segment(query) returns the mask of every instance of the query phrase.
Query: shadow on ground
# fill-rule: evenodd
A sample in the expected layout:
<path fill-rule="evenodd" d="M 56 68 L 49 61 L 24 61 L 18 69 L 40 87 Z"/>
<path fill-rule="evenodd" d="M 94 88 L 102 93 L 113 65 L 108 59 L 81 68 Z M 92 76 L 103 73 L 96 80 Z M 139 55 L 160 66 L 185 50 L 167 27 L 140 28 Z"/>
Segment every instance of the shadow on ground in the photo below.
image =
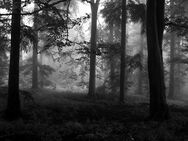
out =
<path fill-rule="evenodd" d="M 179 106 L 171 102 L 170 111 L 171 109 L 171 117 L 168 121 L 162 122 L 151 121 L 147 120 L 149 110 L 148 99 L 136 96 L 129 96 L 126 98 L 127 102 L 123 105 L 118 105 L 116 99 L 110 99 L 107 97 L 98 97 L 94 100 L 88 99 L 86 95 L 84 94 L 65 92 L 59 92 L 47 90 L 40 90 L 36 91 L 32 91 L 32 96 L 36 102 L 29 101 L 29 100 L 22 103 L 23 119 L 11 122 L 7 122 L 1 118 L 0 123 L 0 141 L 15 141 L 19 140 L 24 141 L 179 141 L 188 139 L 188 108 L 184 105 Z M 6 104 L 6 97 L 1 97 L 0 99 L 2 103 Z M 5 106 L 1 105 L 1 112 Z M 22 101 L 24 101 L 24 97 L 22 97 Z"/>

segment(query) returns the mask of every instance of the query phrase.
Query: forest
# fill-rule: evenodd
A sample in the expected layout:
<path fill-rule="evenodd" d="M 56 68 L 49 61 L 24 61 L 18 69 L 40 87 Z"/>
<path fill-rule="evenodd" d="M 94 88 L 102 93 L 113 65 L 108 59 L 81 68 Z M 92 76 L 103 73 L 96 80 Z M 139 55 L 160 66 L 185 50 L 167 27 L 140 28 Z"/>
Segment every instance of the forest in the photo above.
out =
<path fill-rule="evenodd" d="M 188 0 L 0 0 L 0 141 L 188 141 L 188 40 Z"/>

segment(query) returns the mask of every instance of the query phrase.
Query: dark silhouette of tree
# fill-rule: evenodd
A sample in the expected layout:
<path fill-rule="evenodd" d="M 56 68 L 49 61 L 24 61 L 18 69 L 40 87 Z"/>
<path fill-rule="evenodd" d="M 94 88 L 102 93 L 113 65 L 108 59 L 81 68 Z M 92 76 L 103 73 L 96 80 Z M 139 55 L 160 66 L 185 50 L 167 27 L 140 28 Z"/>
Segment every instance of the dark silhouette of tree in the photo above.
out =
<path fill-rule="evenodd" d="M 93 0 L 90 1 L 92 17 L 91 22 L 91 37 L 90 41 L 91 45 L 90 50 L 90 67 L 89 84 L 89 90 L 88 95 L 89 97 L 93 97 L 95 94 L 95 87 L 96 79 L 95 81 L 96 73 L 96 46 L 97 30 L 97 16 L 98 8 L 100 0 L 96 0 L 96 2 Z"/>
<path fill-rule="evenodd" d="M 20 35 L 20 28 L 21 10 L 21 0 L 13 0 L 12 18 L 11 31 L 11 43 L 10 62 L 9 71 L 8 90 L 8 97 L 7 108 L 5 114 L 6 118 L 9 119 L 16 119 L 20 117 L 21 117 L 21 112 L 19 94 L 19 59 Z"/>
<path fill-rule="evenodd" d="M 148 70 L 149 76 L 150 96 L 150 117 L 151 119 L 160 120 L 164 120 L 168 118 L 169 116 L 168 106 L 166 102 L 165 88 L 164 77 L 163 61 L 162 52 L 163 31 L 164 29 L 164 7 L 165 1 L 163 0 L 148 0 L 147 3 L 147 14 L 146 12 L 147 20 L 147 25 L 146 27 L 147 31 L 147 35 L 148 55 Z"/>

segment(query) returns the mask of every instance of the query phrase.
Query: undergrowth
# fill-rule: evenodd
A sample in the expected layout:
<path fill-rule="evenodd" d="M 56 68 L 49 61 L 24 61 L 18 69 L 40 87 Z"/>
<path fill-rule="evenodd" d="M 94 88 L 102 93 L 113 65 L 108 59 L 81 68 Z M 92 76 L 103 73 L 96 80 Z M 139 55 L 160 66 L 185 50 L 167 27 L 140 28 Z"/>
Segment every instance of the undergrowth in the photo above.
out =
<path fill-rule="evenodd" d="M 188 109 L 182 107 L 172 106 L 170 107 L 171 111 L 171 118 L 164 122 L 160 122 L 147 120 L 148 112 L 148 104 L 144 104 L 138 103 L 130 104 L 118 105 L 114 103 L 102 100 L 99 99 L 92 102 L 84 96 L 73 95 L 69 95 L 64 96 L 60 95 L 61 96 L 54 96 L 58 99 L 63 103 L 59 104 L 56 102 L 52 103 L 47 102 L 47 104 L 37 101 L 37 105 L 34 105 L 34 103 L 25 104 L 22 110 L 23 112 L 23 118 L 19 120 L 10 122 L 5 121 L 1 117 L 0 124 L 0 141 L 19 141 L 17 140 L 24 141 L 183 141 L 188 139 Z M 49 98 L 55 95 L 48 95 L 47 97 Z M 42 97 L 38 99 L 39 101 Z M 48 100 L 52 100 L 52 98 Z M 65 103 L 62 102 L 66 101 Z"/>

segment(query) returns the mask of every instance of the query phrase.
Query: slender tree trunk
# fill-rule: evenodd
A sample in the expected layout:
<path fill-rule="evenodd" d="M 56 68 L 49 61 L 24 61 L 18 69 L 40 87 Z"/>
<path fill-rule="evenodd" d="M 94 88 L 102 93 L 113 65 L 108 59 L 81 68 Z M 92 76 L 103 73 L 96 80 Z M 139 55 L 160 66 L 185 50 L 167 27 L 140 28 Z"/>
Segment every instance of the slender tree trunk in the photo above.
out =
<path fill-rule="evenodd" d="M 97 0 L 95 3 L 94 0 L 91 0 L 91 9 L 92 13 L 91 28 L 91 41 L 90 39 L 91 45 L 90 62 L 90 67 L 89 84 L 89 89 L 88 96 L 91 97 L 95 96 L 95 87 L 96 79 L 95 81 L 96 77 L 95 79 L 96 73 L 96 45 L 97 29 L 97 14 L 98 10 L 99 0 Z"/>
<path fill-rule="evenodd" d="M 125 79 L 126 81 L 125 76 L 126 62 L 125 58 L 126 52 L 126 22 L 127 18 L 126 13 L 126 0 L 122 0 L 122 14 L 121 29 L 121 61 L 120 76 L 120 94 L 119 101 L 120 103 L 124 103 L 125 87 Z"/>
<path fill-rule="evenodd" d="M 162 42 L 163 38 L 164 22 L 164 0 L 148 0 L 147 3 L 147 35 L 148 55 L 148 70 L 149 76 L 150 96 L 150 118 L 152 119 L 159 120 L 163 120 L 168 118 L 169 117 L 168 106 L 166 102 L 165 88 L 164 77 L 163 61 L 162 52 Z"/>
<path fill-rule="evenodd" d="M 175 75 L 174 77 L 175 73 L 174 75 L 175 72 L 175 64 L 173 60 L 175 56 L 175 52 L 176 40 L 176 36 L 175 32 L 172 32 L 170 38 L 170 71 L 169 76 L 170 74 L 169 79 L 169 89 L 168 98 L 171 99 L 175 98 L 174 95 L 175 97 L 174 92 L 175 94 L 174 88 L 175 90 L 174 86 L 175 77 L 174 79 Z M 171 0 L 170 2 L 171 12 L 171 16 L 174 16 L 175 12 L 174 14 L 174 3 L 173 1 L 175 0 Z"/>
<path fill-rule="evenodd" d="M 115 92 L 114 80 L 115 78 L 115 72 L 114 59 L 114 55 L 112 50 L 114 49 L 110 49 L 110 57 L 109 55 L 110 59 L 110 63 L 109 61 L 110 65 L 110 80 L 111 94 L 113 94 L 114 96 Z M 113 23 L 109 23 L 110 34 L 109 37 L 109 43 L 112 44 L 113 44 L 113 38 L 114 31 L 113 27 L 114 29 L 113 25 L 114 27 Z"/>
<path fill-rule="evenodd" d="M 21 9 L 21 0 L 13 0 L 12 18 L 11 29 L 11 43 L 10 62 L 9 71 L 8 90 L 8 97 L 7 108 L 5 114 L 5 115 L 7 119 L 11 119 L 13 120 L 18 118 L 21 117 L 21 111 L 19 93 L 19 56 L 20 50 L 19 52 L 20 44 L 20 31 Z"/>
<path fill-rule="evenodd" d="M 175 92 L 176 96 L 180 96 L 181 90 L 181 78 L 182 80 L 181 75 L 181 66 L 182 68 L 181 63 L 178 62 L 176 65 L 176 69 L 175 78 L 173 78 L 177 81 L 175 81 L 175 85 L 173 86 L 177 86 L 175 88 Z M 181 48 L 181 43 L 182 45 L 181 40 L 179 36 L 177 46 L 177 50 L 176 57 L 180 58 L 181 54 L 181 50 L 180 52 Z"/>
<path fill-rule="evenodd" d="M 44 78 L 42 77 L 44 77 L 42 73 L 42 70 L 40 70 L 40 87 L 43 88 L 44 86 Z M 40 58 L 40 64 L 42 67 L 43 63 L 43 53 L 41 51 Z M 40 69 L 42 69 L 41 67 Z"/>
<path fill-rule="evenodd" d="M 38 33 L 36 30 L 35 35 L 36 33 L 35 40 L 33 43 L 33 58 L 32 62 L 33 61 L 32 80 L 32 87 L 33 89 L 37 89 L 38 87 Z M 34 23 L 33 28 L 36 29 L 37 27 L 37 14 L 34 14 Z M 36 3 L 35 5 L 35 10 L 37 10 Z"/>
<path fill-rule="evenodd" d="M 171 99 L 175 98 L 174 95 L 175 97 L 174 92 L 174 83 L 175 79 L 174 77 L 175 73 L 174 75 L 175 71 L 175 65 L 173 61 L 175 54 L 175 47 L 176 41 L 175 34 L 174 32 L 172 33 L 171 34 L 170 43 L 171 41 L 170 46 L 170 72 L 169 76 L 170 74 L 169 81 L 169 89 L 168 98 Z"/>

